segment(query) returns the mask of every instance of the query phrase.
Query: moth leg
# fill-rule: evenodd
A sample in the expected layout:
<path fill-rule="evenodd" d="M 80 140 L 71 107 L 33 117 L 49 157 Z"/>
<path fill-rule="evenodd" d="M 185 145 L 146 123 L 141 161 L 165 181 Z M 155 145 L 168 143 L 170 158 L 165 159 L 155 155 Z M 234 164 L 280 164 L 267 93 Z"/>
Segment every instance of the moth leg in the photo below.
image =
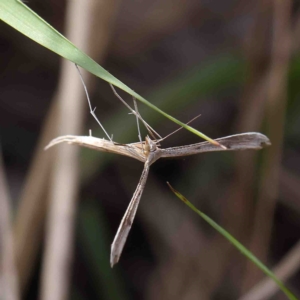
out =
<path fill-rule="evenodd" d="M 81 73 L 79 68 L 78 67 L 76 63 L 75 65 L 77 69 L 82 83 L 85 91 L 88 102 L 89 107 L 91 115 L 93 116 L 96 121 L 100 126 L 103 131 L 111 142 L 113 142 L 112 139 L 104 128 L 100 121 L 98 119 L 96 115 L 95 114 L 96 106 L 93 110 L 91 104 L 91 103 L 87 89 L 86 85 L 85 84 Z"/>
<path fill-rule="evenodd" d="M 110 85 L 112 90 L 116 97 L 130 110 L 132 114 L 134 114 L 144 125 L 148 131 L 151 136 L 152 136 L 155 140 L 157 136 L 158 137 L 161 138 L 161 136 L 145 121 L 141 116 L 137 110 L 137 106 L 136 107 L 135 106 L 136 110 L 135 110 L 129 105 L 127 103 L 117 92 L 113 85 L 111 83 Z M 135 98 L 132 100 L 136 101 Z M 156 137 L 154 136 L 156 135 Z"/>

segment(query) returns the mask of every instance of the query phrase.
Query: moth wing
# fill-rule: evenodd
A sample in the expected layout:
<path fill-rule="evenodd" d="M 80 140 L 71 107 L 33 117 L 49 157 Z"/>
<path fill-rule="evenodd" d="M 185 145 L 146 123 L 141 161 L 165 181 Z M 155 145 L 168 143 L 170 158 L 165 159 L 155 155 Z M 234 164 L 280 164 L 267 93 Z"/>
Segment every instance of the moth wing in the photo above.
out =
<path fill-rule="evenodd" d="M 118 262 L 125 244 L 134 219 L 136 214 L 137 209 L 146 183 L 149 171 L 149 166 L 148 162 L 146 162 L 139 182 L 131 200 L 125 213 L 122 219 L 115 237 L 111 246 L 111 250 L 110 263 L 112 267 Z"/>

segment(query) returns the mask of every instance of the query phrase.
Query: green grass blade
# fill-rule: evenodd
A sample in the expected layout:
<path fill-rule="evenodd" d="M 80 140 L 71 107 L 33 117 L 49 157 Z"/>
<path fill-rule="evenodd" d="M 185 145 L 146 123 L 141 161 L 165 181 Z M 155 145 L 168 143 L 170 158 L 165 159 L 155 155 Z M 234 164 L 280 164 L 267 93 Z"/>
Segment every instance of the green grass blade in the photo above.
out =
<path fill-rule="evenodd" d="M 141 96 L 120 81 L 99 65 L 92 59 L 73 44 L 44 20 L 35 13 L 32 10 L 19 0 L 0 0 L 0 19 L 34 41 L 63 57 L 75 63 L 95 75 L 127 92 L 143 103 L 161 114 L 167 118 L 195 134 L 204 139 L 214 144 L 218 144 L 218 143 L 204 134 L 174 118 L 149 102 Z"/>
<path fill-rule="evenodd" d="M 285 286 L 275 275 L 271 270 L 270 270 L 257 258 L 237 240 L 224 229 L 202 212 L 200 211 L 180 193 L 173 188 L 169 183 L 167 183 L 172 191 L 174 192 L 176 196 L 180 199 L 189 207 L 215 229 L 222 235 L 239 250 L 260 269 L 275 282 L 290 300 L 298 300 Z"/>

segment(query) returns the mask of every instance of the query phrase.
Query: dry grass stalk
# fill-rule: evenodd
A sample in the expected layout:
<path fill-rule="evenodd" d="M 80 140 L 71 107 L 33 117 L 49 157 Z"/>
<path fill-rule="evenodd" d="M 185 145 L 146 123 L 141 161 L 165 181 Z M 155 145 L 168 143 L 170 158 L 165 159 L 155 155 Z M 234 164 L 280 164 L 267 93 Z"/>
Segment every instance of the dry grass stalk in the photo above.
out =
<path fill-rule="evenodd" d="M 0 299 L 7 300 L 16 300 L 20 299 L 19 295 L 18 276 L 15 261 L 15 252 L 13 235 L 12 230 L 12 221 L 11 200 L 8 193 L 8 188 L 5 176 L 4 167 L 2 160 L 2 153 L 0 153 Z"/>
<path fill-rule="evenodd" d="M 266 261 L 268 251 L 274 212 L 278 190 L 279 173 L 280 167 L 286 102 L 287 98 L 287 77 L 291 48 L 291 1 L 287 1 L 273 0 L 273 35 L 271 61 L 268 86 L 267 113 L 267 133 L 272 141 L 273 146 L 266 151 L 265 156 L 259 194 L 255 215 L 250 250 L 263 261 Z M 247 262 L 246 276 L 243 285 L 243 290 L 246 290 L 255 284 L 258 279 L 262 278 L 262 274 L 252 263 Z"/>

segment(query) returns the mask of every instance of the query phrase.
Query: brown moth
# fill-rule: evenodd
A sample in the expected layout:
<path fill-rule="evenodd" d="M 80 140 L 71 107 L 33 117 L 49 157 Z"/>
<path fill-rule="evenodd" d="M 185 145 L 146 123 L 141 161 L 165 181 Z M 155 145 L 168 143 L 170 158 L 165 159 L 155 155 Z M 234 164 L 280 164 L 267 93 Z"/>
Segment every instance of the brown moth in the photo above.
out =
<path fill-rule="evenodd" d="M 110 263 L 112 267 L 118 262 L 120 257 L 130 230 L 144 189 L 147 179 L 150 167 L 154 162 L 161 158 L 178 157 L 197 154 L 205 152 L 222 151 L 249 150 L 248 149 L 258 150 L 271 144 L 268 138 L 263 134 L 253 132 L 238 134 L 213 140 L 214 143 L 204 142 L 189 145 L 162 149 L 158 143 L 168 137 L 162 138 L 141 116 L 138 111 L 135 99 L 133 98 L 135 111 L 124 101 L 111 84 L 110 85 L 117 98 L 135 115 L 137 120 L 138 134 L 140 142 L 129 144 L 120 144 L 113 141 L 104 128 L 94 113 L 96 108 L 92 108 L 87 89 L 79 69 L 77 65 L 75 65 L 79 73 L 81 81 L 85 90 L 91 115 L 93 116 L 108 138 L 108 140 L 97 138 L 91 136 L 76 136 L 68 135 L 59 137 L 51 141 L 45 150 L 57 144 L 65 142 L 93 149 L 98 151 L 114 153 L 130 157 L 138 160 L 144 163 L 144 168 L 139 182 L 127 209 L 119 226 L 117 233 L 111 246 L 111 250 Z M 145 142 L 142 142 L 138 120 L 143 123 L 149 133 L 153 137 L 153 141 L 148 135 L 145 139 Z M 182 128 L 182 127 L 173 132 L 174 133 Z M 155 136 L 160 138 L 158 141 Z"/>
<path fill-rule="evenodd" d="M 112 267 L 118 262 L 131 227 L 145 186 L 147 179 L 150 167 L 154 162 L 161 158 L 179 157 L 197 154 L 207 152 L 217 151 L 254 150 L 258 150 L 271 144 L 268 138 L 264 134 L 253 132 L 238 134 L 216 139 L 223 147 L 206 142 L 202 142 L 185 146 L 173 147 L 164 149 L 160 148 L 158 142 L 147 137 L 143 143 L 139 142 L 130 144 L 119 144 L 115 142 L 89 136 L 76 136 L 68 135 L 59 137 L 51 141 L 49 145 L 45 149 L 49 148 L 60 143 L 67 142 L 67 143 L 81 146 L 104 152 L 108 152 L 127 156 L 138 160 L 144 163 L 144 168 L 139 182 L 127 209 L 123 217 L 111 247 L 110 263 Z"/>

